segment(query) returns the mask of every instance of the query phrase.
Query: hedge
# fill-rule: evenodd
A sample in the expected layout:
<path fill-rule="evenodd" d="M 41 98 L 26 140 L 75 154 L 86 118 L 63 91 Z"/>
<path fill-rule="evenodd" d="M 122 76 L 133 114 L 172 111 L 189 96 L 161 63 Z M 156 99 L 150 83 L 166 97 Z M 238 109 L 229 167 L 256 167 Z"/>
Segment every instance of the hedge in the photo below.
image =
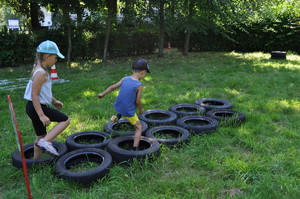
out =
<path fill-rule="evenodd" d="M 67 47 L 68 49 L 67 37 L 62 30 L 41 30 L 32 34 L 19 33 L 16 31 L 10 31 L 6 29 L 0 30 L 0 43 L 1 47 L 0 52 L 0 67 L 12 67 L 26 63 L 33 62 L 36 47 L 44 40 L 51 40 L 57 43 L 62 54 L 67 55 Z M 132 32 L 124 32 L 120 33 L 116 31 L 111 33 L 109 44 L 108 55 L 110 57 L 117 57 L 148 54 L 153 53 L 157 45 L 157 36 L 155 33 L 151 33 L 144 31 L 137 30 Z M 104 42 L 105 38 L 105 33 L 82 33 L 74 31 L 72 41 L 72 51 L 71 58 L 72 60 L 85 59 L 101 59 L 103 55 Z"/>

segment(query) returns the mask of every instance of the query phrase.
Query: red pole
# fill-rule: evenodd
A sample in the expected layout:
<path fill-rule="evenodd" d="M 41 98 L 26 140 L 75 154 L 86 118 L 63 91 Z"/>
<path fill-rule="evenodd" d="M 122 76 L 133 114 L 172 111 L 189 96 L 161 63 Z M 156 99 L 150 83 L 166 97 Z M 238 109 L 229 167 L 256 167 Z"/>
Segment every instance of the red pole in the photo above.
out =
<path fill-rule="evenodd" d="M 8 94 L 8 99 L 9 107 L 11 112 L 11 116 L 13 124 L 14 129 L 17 136 L 17 142 L 22 159 L 22 163 L 24 174 L 24 175 L 26 186 L 28 197 L 28 199 L 32 199 L 31 193 L 30 186 L 27 169 L 25 156 L 24 154 L 24 150 L 22 140 L 21 132 L 19 131 L 17 122 L 15 114 L 13 107 L 13 105 L 9 95 Z"/>

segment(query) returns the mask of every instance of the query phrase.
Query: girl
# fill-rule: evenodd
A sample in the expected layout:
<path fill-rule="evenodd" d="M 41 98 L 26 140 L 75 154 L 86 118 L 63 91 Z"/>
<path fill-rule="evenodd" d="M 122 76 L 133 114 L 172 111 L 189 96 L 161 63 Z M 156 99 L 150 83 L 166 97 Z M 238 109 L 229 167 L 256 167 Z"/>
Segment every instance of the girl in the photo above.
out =
<path fill-rule="evenodd" d="M 34 147 L 34 159 L 41 158 L 42 154 L 42 150 L 44 150 L 50 154 L 55 156 L 59 155 L 56 149 L 53 147 L 51 142 L 67 127 L 70 123 L 69 117 L 62 113 L 57 110 L 50 107 L 52 104 L 58 108 L 63 108 L 63 103 L 55 99 L 52 95 L 52 84 L 49 73 L 45 70 L 48 68 L 53 66 L 57 61 L 57 56 L 64 59 L 64 57 L 60 52 L 57 46 L 54 42 L 48 40 L 41 43 L 37 48 L 36 58 L 32 72 L 32 76 L 29 82 L 28 82 L 24 96 L 24 99 L 28 100 L 26 108 L 26 112 L 32 121 L 32 123 L 36 133 L 36 137 Z M 46 128 L 50 123 L 52 121 L 59 122 L 47 133 Z"/>

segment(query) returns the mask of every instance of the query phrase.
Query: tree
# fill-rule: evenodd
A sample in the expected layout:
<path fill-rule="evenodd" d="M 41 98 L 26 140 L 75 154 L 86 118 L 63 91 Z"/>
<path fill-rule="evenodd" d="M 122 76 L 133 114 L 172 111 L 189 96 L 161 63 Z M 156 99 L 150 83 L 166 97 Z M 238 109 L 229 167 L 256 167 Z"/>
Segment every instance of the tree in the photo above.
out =
<path fill-rule="evenodd" d="M 91 10 L 96 9 L 101 5 L 101 1 L 99 0 L 90 1 L 88 0 L 63 0 L 65 1 L 57 0 L 44 0 L 42 5 L 47 6 L 49 6 L 51 11 L 54 12 L 60 12 L 63 17 L 61 26 L 62 25 L 63 26 L 66 36 L 67 34 L 68 42 L 67 59 L 67 63 L 70 64 L 71 62 L 72 45 L 73 31 L 74 31 L 72 27 L 75 27 L 75 23 L 71 18 L 70 14 L 73 13 L 78 14 L 77 17 L 77 22 L 81 23 L 82 17 L 82 15 L 84 8 L 90 8 Z"/>
<path fill-rule="evenodd" d="M 41 28 L 41 24 L 38 22 L 43 19 L 43 15 L 41 11 L 40 10 L 39 4 L 43 1 L 41 0 L 3 0 L 3 2 L 5 2 L 18 14 L 26 16 L 29 21 L 30 25 L 30 26 L 29 30 L 34 31 L 40 30 Z"/>
<path fill-rule="evenodd" d="M 117 10 L 117 0 L 106 0 L 107 12 L 107 22 L 106 20 L 107 26 L 107 30 L 105 39 L 104 46 L 103 60 L 106 61 L 107 57 L 108 48 L 110 35 L 112 27 L 112 23 L 115 21 Z"/>
<path fill-rule="evenodd" d="M 165 4 L 165 0 L 159 0 L 159 25 L 160 29 L 159 40 L 159 48 L 158 57 L 163 57 L 164 55 L 163 53 L 164 49 L 164 45 L 165 29 L 165 19 L 164 14 L 165 16 L 164 8 Z"/>

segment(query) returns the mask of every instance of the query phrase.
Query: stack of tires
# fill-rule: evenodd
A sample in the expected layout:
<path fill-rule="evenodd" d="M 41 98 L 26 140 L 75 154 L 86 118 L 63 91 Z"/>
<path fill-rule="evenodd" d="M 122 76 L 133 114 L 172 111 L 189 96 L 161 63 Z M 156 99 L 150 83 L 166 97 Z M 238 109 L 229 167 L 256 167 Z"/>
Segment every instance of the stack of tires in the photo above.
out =
<path fill-rule="evenodd" d="M 59 158 L 48 157 L 37 160 L 32 160 L 33 152 L 33 143 L 24 146 L 25 151 L 26 163 L 29 168 L 34 164 L 47 163 L 56 162 L 55 172 L 59 177 L 86 185 L 90 185 L 93 182 L 102 178 L 107 175 L 114 162 L 118 163 L 123 162 L 127 162 L 133 159 L 151 159 L 159 156 L 160 152 L 160 145 L 163 144 L 171 147 L 178 146 L 189 141 L 190 135 L 203 135 L 213 133 L 219 126 L 226 125 L 235 125 L 245 121 L 245 115 L 238 111 L 232 110 L 232 104 L 225 100 L 213 98 L 196 99 L 195 104 L 179 104 L 172 106 L 167 110 L 155 109 L 146 111 L 138 116 L 142 125 L 142 135 L 139 146 L 139 150 L 135 151 L 131 149 L 133 144 L 135 128 L 125 119 L 121 119 L 117 122 L 107 122 L 103 131 L 86 131 L 74 133 L 67 138 L 65 144 L 57 142 L 53 142 L 54 147 L 59 151 Z M 18 168 L 22 168 L 20 153 L 16 150 L 13 155 L 13 165 Z M 87 170 L 81 171 L 71 169 L 77 164 L 93 164 L 94 168 Z"/>

